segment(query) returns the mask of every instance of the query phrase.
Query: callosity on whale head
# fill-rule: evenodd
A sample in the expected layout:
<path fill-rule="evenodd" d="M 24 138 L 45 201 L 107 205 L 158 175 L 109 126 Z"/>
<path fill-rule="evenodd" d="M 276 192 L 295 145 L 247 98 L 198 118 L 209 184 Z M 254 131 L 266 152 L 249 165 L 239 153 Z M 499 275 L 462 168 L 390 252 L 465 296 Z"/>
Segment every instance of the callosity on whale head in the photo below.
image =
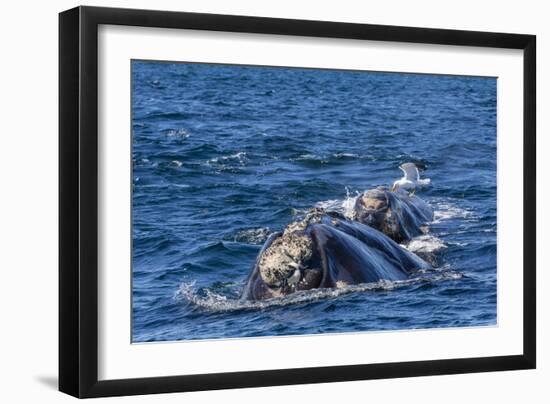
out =
<path fill-rule="evenodd" d="M 305 232 L 307 226 L 311 223 L 319 220 L 319 214 L 318 210 L 311 210 L 302 221 L 293 222 L 285 228 L 284 232 L 279 232 L 271 235 L 265 243 L 257 258 L 255 266 L 249 278 L 242 297 L 248 300 L 258 300 L 285 295 L 294 291 L 315 288 L 320 286 L 322 275 L 320 257 L 311 235 Z"/>
<path fill-rule="evenodd" d="M 363 224 L 349 220 L 338 214 L 315 209 L 309 212 L 304 220 L 292 223 L 285 228 L 284 232 L 271 235 L 261 250 L 243 291 L 242 298 L 248 300 L 260 300 L 283 296 L 296 291 L 320 288 L 331 288 L 343 285 L 376 282 L 380 280 L 405 280 L 414 270 L 430 268 L 428 264 L 390 239 L 380 232 Z"/>
<path fill-rule="evenodd" d="M 405 191 L 401 190 L 393 192 L 384 187 L 380 187 L 365 192 L 357 198 L 354 209 L 354 219 L 362 223 L 372 227 L 382 232 L 395 241 L 399 242 L 408 241 L 413 237 L 422 234 L 422 230 L 426 223 L 433 220 L 433 210 L 427 203 L 420 198 Z"/>

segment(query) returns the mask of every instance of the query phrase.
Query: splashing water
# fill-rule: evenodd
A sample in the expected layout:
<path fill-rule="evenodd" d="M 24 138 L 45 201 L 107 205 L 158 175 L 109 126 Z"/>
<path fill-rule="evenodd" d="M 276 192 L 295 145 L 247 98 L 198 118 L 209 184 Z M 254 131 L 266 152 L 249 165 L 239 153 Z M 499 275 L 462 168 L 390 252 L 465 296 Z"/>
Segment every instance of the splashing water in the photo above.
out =
<path fill-rule="evenodd" d="M 361 192 L 355 190 L 355 195 L 352 195 L 348 187 L 346 187 L 346 196 L 343 200 L 339 199 L 335 199 L 324 201 L 319 202 L 315 204 L 315 207 L 321 208 L 327 211 L 331 211 L 340 213 L 349 219 L 353 219 L 354 215 L 354 209 L 357 198 L 361 195 Z"/>
<path fill-rule="evenodd" d="M 423 283 L 462 279 L 463 275 L 459 273 L 448 270 L 440 272 L 433 270 L 433 272 L 419 271 L 419 276 L 405 280 L 397 281 L 381 280 L 377 282 L 353 285 L 346 285 L 342 287 L 327 289 L 315 289 L 304 291 L 298 291 L 285 296 L 258 301 L 250 301 L 232 298 L 212 291 L 208 289 L 197 291 L 194 283 L 182 283 L 173 298 L 177 301 L 185 301 L 202 309 L 214 312 L 225 312 L 245 310 L 261 310 L 274 307 L 288 306 L 314 302 L 325 299 L 330 299 L 349 294 L 380 291 L 387 291 L 402 287 Z"/>
<path fill-rule="evenodd" d="M 254 244 L 261 244 L 266 241 L 269 236 L 272 232 L 268 227 L 259 227 L 261 228 L 245 229 L 240 231 L 233 237 L 233 241 L 238 242 L 242 242 Z"/>
<path fill-rule="evenodd" d="M 414 238 L 404 245 L 409 251 L 419 254 L 432 254 L 437 252 L 447 247 L 443 241 L 439 238 L 433 235 L 425 234 Z"/>

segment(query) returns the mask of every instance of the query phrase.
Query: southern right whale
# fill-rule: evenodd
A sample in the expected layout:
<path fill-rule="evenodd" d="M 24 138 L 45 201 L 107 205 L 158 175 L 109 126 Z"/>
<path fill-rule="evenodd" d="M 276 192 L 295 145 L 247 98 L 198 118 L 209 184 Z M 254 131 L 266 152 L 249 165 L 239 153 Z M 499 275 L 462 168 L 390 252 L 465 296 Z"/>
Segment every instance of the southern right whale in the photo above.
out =
<path fill-rule="evenodd" d="M 265 243 L 249 276 L 241 296 L 245 300 L 260 300 L 283 296 L 296 291 L 320 288 L 331 288 L 354 284 L 376 282 L 382 280 L 404 280 L 418 270 L 432 268 L 429 264 L 376 229 L 355 221 L 350 220 L 335 212 L 326 212 L 321 209 L 314 209 L 306 215 L 305 219 L 289 224 L 284 231 L 272 234 Z"/>
<path fill-rule="evenodd" d="M 353 215 L 354 220 L 356 220 L 380 231 L 395 241 L 400 242 L 408 241 L 412 238 L 425 232 L 425 225 L 429 222 L 433 220 L 433 210 L 426 202 L 417 196 L 400 189 L 392 191 L 384 187 L 380 187 L 365 192 L 356 199 Z"/>

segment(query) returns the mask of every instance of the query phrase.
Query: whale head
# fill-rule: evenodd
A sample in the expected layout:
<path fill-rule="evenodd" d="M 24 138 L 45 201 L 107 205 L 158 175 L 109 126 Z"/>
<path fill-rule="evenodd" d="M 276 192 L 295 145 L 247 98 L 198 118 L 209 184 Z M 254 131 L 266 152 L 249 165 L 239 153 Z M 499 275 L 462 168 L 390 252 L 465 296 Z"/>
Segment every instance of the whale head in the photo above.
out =
<path fill-rule="evenodd" d="M 271 235 L 264 245 L 259 255 L 246 289 L 256 296 L 244 296 L 244 298 L 261 299 L 283 296 L 296 291 L 312 289 L 320 286 L 323 277 L 323 273 L 320 254 L 315 241 L 307 229 L 310 224 L 318 223 L 323 213 L 321 210 L 312 209 L 303 220 L 294 222 L 288 225 L 284 232 Z"/>
<path fill-rule="evenodd" d="M 386 192 L 381 189 L 374 189 L 366 192 L 357 198 L 354 209 L 355 219 L 356 220 L 362 223 L 378 229 L 382 228 L 387 216 L 390 205 Z"/>
<path fill-rule="evenodd" d="M 392 192 L 384 188 L 378 188 L 367 191 L 357 198 L 354 209 L 354 219 L 359 222 L 380 231 L 392 239 L 399 242 L 406 238 L 403 233 L 407 230 L 403 228 L 403 220 L 404 209 L 403 205 L 397 197 L 402 191 Z"/>
<path fill-rule="evenodd" d="M 274 240 L 261 256 L 258 263 L 258 269 L 261 277 L 268 286 L 275 289 L 280 288 L 286 288 L 291 289 L 296 288 L 302 279 L 302 273 L 311 267 L 313 259 L 314 248 L 312 239 L 307 235 L 303 233 L 291 232 L 282 235 Z"/>

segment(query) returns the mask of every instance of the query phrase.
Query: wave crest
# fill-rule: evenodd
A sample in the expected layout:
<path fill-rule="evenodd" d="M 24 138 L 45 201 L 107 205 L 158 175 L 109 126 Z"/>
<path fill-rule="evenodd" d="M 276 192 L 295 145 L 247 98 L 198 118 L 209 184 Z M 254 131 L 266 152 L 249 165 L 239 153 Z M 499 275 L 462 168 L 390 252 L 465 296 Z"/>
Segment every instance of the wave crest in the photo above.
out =
<path fill-rule="evenodd" d="M 233 237 L 233 241 L 238 242 L 243 242 L 253 244 L 261 244 L 266 241 L 271 233 L 269 227 L 261 227 L 259 228 L 255 228 L 245 229 L 240 231 Z"/>
<path fill-rule="evenodd" d="M 472 219 L 475 217 L 473 212 L 469 210 L 458 207 L 449 203 L 440 202 L 436 204 L 434 211 L 434 219 L 432 223 L 436 224 L 440 223 L 444 221 L 456 219 Z"/>
<path fill-rule="evenodd" d="M 242 151 L 229 155 L 225 155 L 216 157 L 209 159 L 207 163 L 221 164 L 229 162 L 237 162 L 238 164 L 243 165 L 248 161 L 248 157 L 246 152 Z"/>
<path fill-rule="evenodd" d="M 414 238 L 409 241 L 405 246 L 408 250 L 414 253 L 419 254 L 432 254 L 438 251 L 447 247 L 443 241 L 437 237 L 429 234 L 425 234 Z"/>

